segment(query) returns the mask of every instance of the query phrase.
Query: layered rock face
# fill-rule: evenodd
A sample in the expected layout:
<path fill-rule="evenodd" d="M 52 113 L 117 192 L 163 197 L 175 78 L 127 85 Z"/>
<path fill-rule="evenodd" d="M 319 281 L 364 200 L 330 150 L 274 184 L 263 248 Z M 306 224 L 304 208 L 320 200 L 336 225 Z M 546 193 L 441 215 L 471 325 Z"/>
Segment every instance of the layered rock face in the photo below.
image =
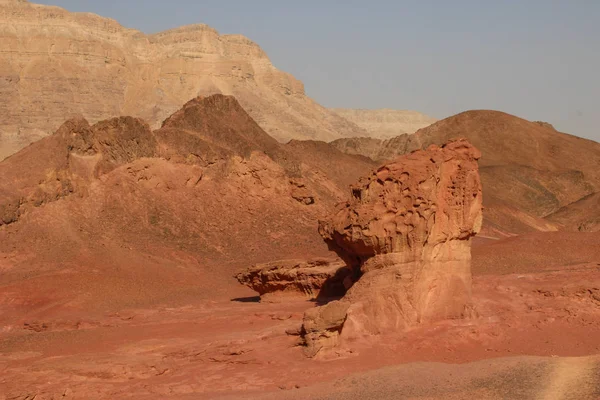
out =
<path fill-rule="evenodd" d="M 257 264 L 236 275 L 238 281 L 259 293 L 261 300 L 273 302 L 293 298 L 306 299 L 329 298 L 343 295 L 347 288 L 351 286 L 351 270 L 339 259 L 318 258 L 310 260 L 286 260 L 276 261 L 264 264 Z"/>
<path fill-rule="evenodd" d="M 471 288 L 470 249 L 472 237 L 480 230 L 482 221 L 482 194 L 477 162 L 481 153 L 465 140 L 458 140 L 441 147 L 433 146 L 399 158 L 383 166 L 353 187 L 351 199 L 339 208 L 329 220 L 321 221 L 319 231 L 331 249 L 335 251 L 362 276 L 341 300 L 310 310 L 305 314 L 303 330 L 307 355 L 314 356 L 321 350 L 358 337 L 396 331 L 421 323 L 464 316 L 470 310 Z"/>
<path fill-rule="evenodd" d="M 23 1 L 4 1 L 0 2 L 0 96 L 0 160 L 32 142 L 53 132 L 67 119 L 80 114 L 92 123 L 119 115 L 129 115 L 142 118 L 154 128 L 191 98 L 218 93 L 234 96 L 266 132 L 282 142 L 293 138 L 328 140 L 349 136 L 366 136 L 365 131 L 307 97 L 302 83 L 290 75 L 276 69 L 258 45 L 241 35 L 222 35 L 206 25 L 187 26 L 151 35 L 123 27 L 113 20 L 86 13 L 71 13 L 58 7 L 37 5 Z"/>
<path fill-rule="evenodd" d="M 403 134 L 411 134 L 436 122 L 436 119 L 415 111 L 404 110 L 382 109 L 368 110 L 370 109 L 343 109 L 337 108 L 332 110 L 339 115 L 352 122 L 364 129 L 369 133 L 369 137 L 379 139 L 388 139 Z"/>

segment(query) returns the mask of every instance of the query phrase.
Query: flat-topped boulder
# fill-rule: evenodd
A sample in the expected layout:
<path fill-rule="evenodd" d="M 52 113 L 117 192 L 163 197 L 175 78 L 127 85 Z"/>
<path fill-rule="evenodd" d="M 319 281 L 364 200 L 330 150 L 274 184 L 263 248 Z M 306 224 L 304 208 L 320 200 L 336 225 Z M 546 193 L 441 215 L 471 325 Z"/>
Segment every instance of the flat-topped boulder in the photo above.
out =
<path fill-rule="evenodd" d="M 237 280 L 242 284 L 247 286 L 259 293 L 261 300 L 274 302 L 286 299 L 309 299 L 341 297 L 352 284 L 351 271 L 342 260 L 334 258 L 317 258 L 309 260 L 282 260 L 261 264 L 257 264 L 236 275 Z"/>

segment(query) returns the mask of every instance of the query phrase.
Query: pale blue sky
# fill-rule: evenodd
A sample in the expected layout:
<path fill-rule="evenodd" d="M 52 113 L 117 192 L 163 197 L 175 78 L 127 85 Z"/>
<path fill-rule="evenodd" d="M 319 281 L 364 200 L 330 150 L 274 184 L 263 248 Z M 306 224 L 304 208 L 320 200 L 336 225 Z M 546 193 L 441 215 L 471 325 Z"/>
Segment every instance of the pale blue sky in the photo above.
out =
<path fill-rule="evenodd" d="M 551 122 L 559 130 L 600 141 L 600 0 L 362 0 L 305 0 L 301 1 L 265 0 L 37 0 L 41 3 L 57 5 L 73 11 L 88 11 L 116 19 L 125 26 L 152 33 L 186 24 L 205 23 L 224 33 L 240 33 L 257 42 L 267 53 L 278 68 L 291 73 L 304 82 L 308 94 L 327 107 L 415 109 L 440 119 L 468 109 L 497 109 L 529 119 Z"/>

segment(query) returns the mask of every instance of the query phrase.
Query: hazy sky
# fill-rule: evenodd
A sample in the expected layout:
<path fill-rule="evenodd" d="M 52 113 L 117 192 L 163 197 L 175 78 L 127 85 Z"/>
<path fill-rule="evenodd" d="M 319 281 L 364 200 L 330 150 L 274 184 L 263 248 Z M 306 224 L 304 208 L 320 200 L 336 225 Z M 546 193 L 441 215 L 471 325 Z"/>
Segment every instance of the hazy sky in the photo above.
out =
<path fill-rule="evenodd" d="M 186 24 L 205 23 L 224 33 L 240 33 L 256 41 L 267 53 L 276 66 L 304 81 L 308 95 L 327 107 L 414 109 L 440 119 L 468 109 L 497 109 L 529 119 L 551 122 L 559 130 L 600 141 L 600 0 L 403 0 L 294 0 L 43 0 L 31 1 L 57 5 L 73 11 L 88 11 L 116 19 L 125 26 L 152 33 Z"/>

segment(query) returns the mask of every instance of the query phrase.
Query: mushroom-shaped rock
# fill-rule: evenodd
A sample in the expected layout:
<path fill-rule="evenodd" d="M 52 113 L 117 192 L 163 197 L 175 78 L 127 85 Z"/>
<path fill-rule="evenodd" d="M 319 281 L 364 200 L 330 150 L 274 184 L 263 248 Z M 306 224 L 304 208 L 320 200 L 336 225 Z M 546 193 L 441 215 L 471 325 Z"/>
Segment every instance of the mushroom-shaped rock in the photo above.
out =
<path fill-rule="evenodd" d="M 470 254 L 471 238 L 480 230 L 482 221 L 482 194 L 477 161 L 481 154 L 467 140 L 457 140 L 440 147 L 434 145 L 401 157 L 381 167 L 352 187 L 350 200 L 339 207 L 330 219 L 320 222 L 319 231 L 332 250 L 336 251 L 361 277 L 340 301 L 311 310 L 305 314 L 303 331 L 308 356 L 314 356 L 323 348 L 335 346 L 345 339 L 396 331 L 424 322 L 463 317 L 471 308 L 471 279 Z M 329 307 L 335 307 L 335 312 L 330 312 Z M 345 310 L 345 314 L 340 316 L 340 310 Z"/>

